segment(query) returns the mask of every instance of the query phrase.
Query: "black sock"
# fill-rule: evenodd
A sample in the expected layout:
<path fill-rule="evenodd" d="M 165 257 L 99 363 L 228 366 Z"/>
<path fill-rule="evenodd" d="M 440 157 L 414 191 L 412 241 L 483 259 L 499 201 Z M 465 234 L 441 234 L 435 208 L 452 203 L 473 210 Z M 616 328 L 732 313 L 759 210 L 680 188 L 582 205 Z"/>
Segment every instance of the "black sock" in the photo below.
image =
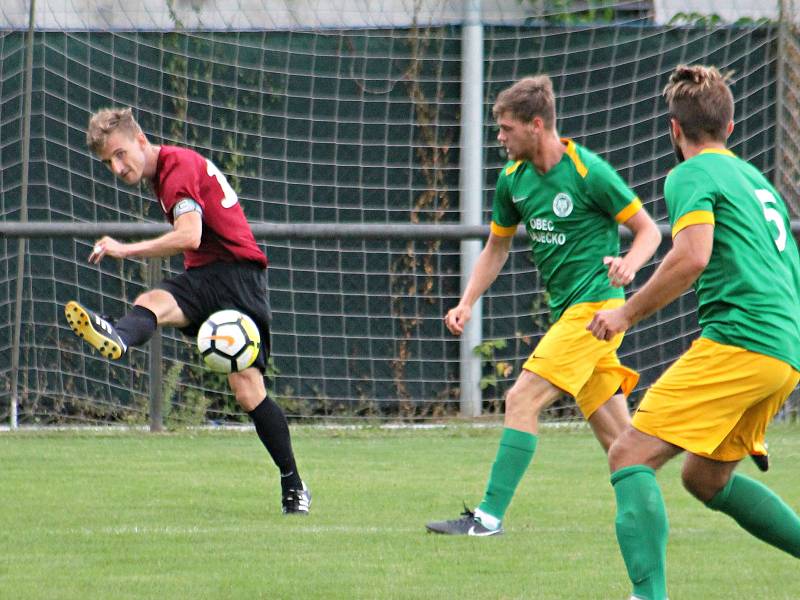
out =
<path fill-rule="evenodd" d="M 282 490 L 297 489 L 303 487 L 297 468 L 292 448 L 290 434 L 287 420 L 281 408 L 267 396 L 257 407 L 248 413 L 254 424 L 260 439 L 280 471 Z"/>
<path fill-rule="evenodd" d="M 157 316 L 150 310 L 142 306 L 135 305 L 130 312 L 116 322 L 114 326 L 116 330 L 127 346 L 138 346 L 143 344 L 149 340 L 153 335 L 157 327 Z"/>

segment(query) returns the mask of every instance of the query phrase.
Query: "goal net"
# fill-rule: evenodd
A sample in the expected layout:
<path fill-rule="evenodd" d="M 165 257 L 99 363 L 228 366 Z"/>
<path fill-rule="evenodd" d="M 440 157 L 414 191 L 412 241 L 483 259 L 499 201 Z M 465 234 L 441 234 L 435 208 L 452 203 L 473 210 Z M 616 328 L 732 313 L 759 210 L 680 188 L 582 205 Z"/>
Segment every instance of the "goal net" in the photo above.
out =
<path fill-rule="evenodd" d="M 130 106 L 153 142 L 186 145 L 212 159 L 231 181 L 251 222 L 382 225 L 386 239 L 260 239 L 269 259 L 269 296 L 273 311 L 271 390 L 290 416 L 332 419 L 363 417 L 434 419 L 459 414 L 459 343 L 443 326 L 442 315 L 457 302 L 461 291 L 459 242 L 437 239 L 414 241 L 393 235 L 394 224 L 459 224 L 463 1 L 429 0 L 294 2 L 271 0 L 210 1 L 196 4 L 170 0 L 107 3 L 38 1 L 34 20 L 28 188 L 23 190 L 24 87 L 28 2 L 10 0 L 0 8 L 0 208 L 4 222 L 19 220 L 25 199 L 29 221 L 150 223 L 164 220 L 148 189 L 121 185 L 85 148 L 85 127 L 90 113 L 105 106 Z M 589 147 L 614 165 L 659 222 L 666 222 L 662 183 L 673 162 L 661 92 L 669 72 L 679 63 L 709 63 L 734 71 L 737 122 L 731 148 L 780 184 L 793 203 L 791 144 L 796 141 L 796 108 L 785 103 L 797 85 L 794 25 L 778 26 L 779 5 L 735 0 L 723 16 L 698 1 L 697 10 L 679 12 L 669 1 L 606 1 L 486 0 L 480 4 L 484 39 L 484 223 L 488 223 L 493 187 L 504 158 L 496 142 L 490 107 L 499 91 L 524 75 L 546 72 L 554 79 L 560 133 Z M 96 311 L 118 317 L 151 283 L 144 260 L 105 260 L 99 267 L 86 263 L 94 239 L 52 237 L 25 241 L 23 273 L 17 271 L 18 241 L 0 238 L 0 421 L 7 421 L 11 396 L 18 396 L 19 423 L 145 423 L 151 385 L 148 348 L 136 349 L 121 364 L 110 364 L 76 339 L 61 317 L 64 303 L 74 298 Z M 501 398 L 548 324 L 546 301 L 525 241 L 516 241 L 509 262 L 483 301 L 481 358 L 484 413 L 502 412 Z M 193 342 L 166 329 L 161 370 L 165 420 L 175 424 L 237 421 L 243 418 L 221 376 L 203 370 Z M 632 402 L 698 335 L 692 292 L 633 329 L 622 346 L 621 359 L 643 375 Z M 21 323 L 16 390 L 11 390 L 14 324 Z M 576 420 L 571 401 L 552 408 L 547 418 Z M 162 262 L 162 277 L 181 271 L 180 259 Z M 664 251 L 637 277 L 644 281 Z"/>

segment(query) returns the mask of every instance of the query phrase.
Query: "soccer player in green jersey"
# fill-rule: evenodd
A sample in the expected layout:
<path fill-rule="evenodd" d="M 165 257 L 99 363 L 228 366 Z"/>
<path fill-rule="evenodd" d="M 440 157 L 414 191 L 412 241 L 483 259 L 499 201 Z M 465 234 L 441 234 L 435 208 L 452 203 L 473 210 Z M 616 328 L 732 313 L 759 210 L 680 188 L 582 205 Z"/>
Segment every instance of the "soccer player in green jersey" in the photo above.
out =
<path fill-rule="evenodd" d="M 766 427 L 800 379 L 800 262 L 784 201 L 761 173 L 726 149 L 726 141 L 733 129 L 734 101 L 725 77 L 714 67 L 678 66 L 663 91 L 669 108 L 671 133 L 680 164 L 666 177 L 665 192 L 674 245 L 650 280 L 619 309 L 597 312 L 589 328 L 600 340 L 610 339 L 680 296 L 689 286 L 695 286 L 701 335 L 647 392 L 626 431 L 613 443 L 608 455 L 617 504 L 616 528 L 618 541 L 633 587 L 633 599 L 662 600 L 666 598 L 666 549 L 668 525 L 663 500 L 654 472 L 678 453 L 687 452 L 682 471 L 683 486 L 708 507 L 729 515 L 754 536 L 800 558 L 800 517 L 766 486 L 734 471 L 740 460 L 750 454 L 762 454 Z"/>
<path fill-rule="evenodd" d="M 483 500 L 474 512 L 466 508 L 460 519 L 428 523 L 427 530 L 441 534 L 487 536 L 502 533 L 501 522 L 518 485 L 533 456 L 538 441 L 538 415 L 564 393 L 572 395 L 605 451 L 630 421 L 626 397 L 638 382 L 638 374 L 620 364 L 616 353 L 623 336 L 599 342 L 585 328 L 596 311 L 624 304 L 623 286 L 629 284 L 660 244 L 660 232 L 634 193 L 604 160 L 569 139 L 561 139 L 556 130 L 555 100 L 550 79 L 543 75 L 523 79 L 500 94 L 492 110 L 499 126 L 498 141 L 506 148 L 510 161 L 500 173 L 493 202 L 491 232 L 460 301 L 444 318 L 449 331 L 458 336 L 471 316 L 471 306 L 495 280 L 507 258 L 518 224 L 524 222 L 536 263 L 548 294 L 554 323 L 527 360 L 518 379 L 506 395 L 504 428 Z M 623 224 L 635 234 L 630 250 L 623 258 L 619 256 L 618 224 Z"/>

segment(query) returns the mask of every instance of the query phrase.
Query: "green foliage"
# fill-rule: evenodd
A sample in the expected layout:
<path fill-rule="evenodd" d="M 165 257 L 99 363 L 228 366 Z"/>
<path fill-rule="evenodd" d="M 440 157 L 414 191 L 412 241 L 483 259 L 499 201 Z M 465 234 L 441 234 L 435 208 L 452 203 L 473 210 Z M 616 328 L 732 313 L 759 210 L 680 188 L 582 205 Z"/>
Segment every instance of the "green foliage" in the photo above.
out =
<path fill-rule="evenodd" d="M 620 19 L 618 0 L 518 0 L 521 4 L 530 6 L 535 12 L 536 16 L 531 19 L 555 25 L 577 25 L 593 23 L 612 23 Z"/>
<path fill-rule="evenodd" d="M 270 355 L 267 360 L 266 370 L 265 373 L 265 377 L 270 381 L 274 380 L 281 372 L 279 368 L 278 368 L 272 355 Z"/>
<path fill-rule="evenodd" d="M 498 388 L 498 377 L 508 377 L 513 371 L 513 365 L 505 361 L 495 359 L 495 351 L 507 348 L 507 340 L 501 339 L 496 340 L 486 340 L 474 348 L 473 352 L 482 359 L 484 366 L 488 368 L 480 381 L 480 388 L 484 390 L 491 386 L 492 387 Z"/>
<path fill-rule="evenodd" d="M 669 20 L 669 25 L 676 26 L 687 26 L 707 29 L 721 27 L 729 24 L 719 15 L 715 13 L 707 14 L 692 11 L 694 12 L 678 12 Z M 754 19 L 750 17 L 742 17 L 733 22 L 733 25 L 739 27 L 763 27 L 778 23 L 778 22 L 765 17 Z"/>
<path fill-rule="evenodd" d="M 532 320 L 535 330 L 544 332 L 552 325 L 551 320 L 552 316 L 549 309 L 550 295 L 545 289 L 542 293 L 535 295 L 531 303 L 531 310 Z M 531 257 L 531 263 L 535 265 Z"/>
<path fill-rule="evenodd" d="M 696 12 L 677 12 L 669 22 L 669 25 L 684 25 L 702 28 L 711 28 L 718 27 L 724 24 L 722 17 L 717 14 L 704 14 Z"/>
<path fill-rule="evenodd" d="M 241 411 L 229 391 L 226 375 L 212 372 L 201 366 L 176 362 L 168 368 L 163 380 L 163 417 L 165 426 L 169 428 L 203 425 L 209 421 L 209 410 L 213 408 L 215 412 L 221 412 L 227 416 Z M 198 387 L 186 386 L 189 382 L 199 382 Z"/>
<path fill-rule="evenodd" d="M 221 414 L 227 419 L 236 420 L 235 414 L 242 412 L 229 389 L 227 381 L 227 375 L 211 371 L 204 366 L 193 364 L 187 364 L 183 370 L 181 394 L 172 404 L 172 408 L 169 414 L 171 423 L 175 425 L 187 426 L 208 424 L 209 420 L 214 421 L 217 416 Z"/>
<path fill-rule="evenodd" d="M 485 391 L 493 388 L 494 392 L 489 400 L 489 412 L 499 412 L 501 408 L 501 402 L 509 385 L 508 380 L 514 372 L 514 363 L 497 356 L 498 351 L 507 350 L 510 341 L 505 339 L 484 340 L 473 349 L 473 353 L 481 358 L 483 366 L 483 375 L 480 380 L 480 388 Z M 550 325 L 548 303 L 550 295 L 544 292 L 533 297 L 530 310 L 532 330 L 536 332 L 545 332 Z M 512 339 L 516 343 L 520 343 L 523 347 L 534 348 L 534 338 L 528 333 L 517 331 Z"/>
<path fill-rule="evenodd" d="M 444 42 L 432 35 L 432 28 L 413 27 L 408 31 L 407 43 L 410 55 L 403 76 L 414 111 L 416 127 L 415 136 L 419 141 L 416 154 L 425 182 L 425 188 L 416 197 L 409 218 L 412 223 L 442 223 L 451 204 L 446 178 L 450 162 L 453 131 L 439 126 L 441 89 L 425 83 L 426 77 L 433 77 L 434 82 L 441 80 L 441 71 L 432 74 L 424 72 L 428 56 L 439 51 L 436 47 Z M 434 402 L 415 402 L 407 388 L 407 364 L 413 357 L 413 341 L 422 319 L 409 308 L 415 296 L 433 304 L 437 293 L 437 264 L 442 244 L 441 240 L 433 240 L 417 244 L 409 240 L 393 259 L 390 266 L 392 291 L 391 308 L 400 330 L 396 348 L 396 357 L 391 364 L 394 385 L 399 402 L 400 417 L 413 418 L 437 414 L 443 411 L 443 407 Z M 440 61 L 435 68 L 441 70 L 444 64 Z"/>
<path fill-rule="evenodd" d="M 764 27 L 772 25 L 777 25 L 779 21 L 770 19 L 766 17 L 755 19 L 748 17 L 741 17 L 733 24 L 740 27 Z"/>
<path fill-rule="evenodd" d="M 162 414 L 166 419 L 169 415 L 177 391 L 178 383 L 183 366 L 182 362 L 177 362 L 168 367 L 167 371 L 163 374 L 162 387 L 162 395 L 163 401 Z"/>

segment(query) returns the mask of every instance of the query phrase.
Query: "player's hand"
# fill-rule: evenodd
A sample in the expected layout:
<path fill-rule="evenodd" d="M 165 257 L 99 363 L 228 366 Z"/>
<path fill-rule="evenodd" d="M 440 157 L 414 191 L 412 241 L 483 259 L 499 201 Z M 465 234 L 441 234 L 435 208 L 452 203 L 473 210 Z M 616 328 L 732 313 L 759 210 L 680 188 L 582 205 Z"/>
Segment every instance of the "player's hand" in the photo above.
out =
<path fill-rule="evenodd" d="M 627 330 L 631 324 L 629 319 L 626 314 L 623 306 L 615 309 L 599 311 L 596 313 L 587 328 L 598 340 L 609 341 L 618 334 Z"/>
<path fill-rule="evenodd" d="M 622 287 L 632 282 L 636 273 L 626 262 L 622 257 L 605 256 L 603 260 L 604 264 L 608 267 L 608 277 L 613 287 Z"/>
<path fill-rule="evenodd" d="M 125 245 L 108 236 L 105 236 L 95 242 L 92 253 L 89 256 L 88 261 L 93 264 L 98 264 L 106 256 L 117 258 L 124 258 L 125 254 L 124 249 Z"/>
<path fill-rule="evenodd" d="M 457 336 L 462 333 L 465 325 L 471 317 L 471 307 L 459 304 L 448 312 L 444 318 L 445 324 L 451 333 Z"/>

